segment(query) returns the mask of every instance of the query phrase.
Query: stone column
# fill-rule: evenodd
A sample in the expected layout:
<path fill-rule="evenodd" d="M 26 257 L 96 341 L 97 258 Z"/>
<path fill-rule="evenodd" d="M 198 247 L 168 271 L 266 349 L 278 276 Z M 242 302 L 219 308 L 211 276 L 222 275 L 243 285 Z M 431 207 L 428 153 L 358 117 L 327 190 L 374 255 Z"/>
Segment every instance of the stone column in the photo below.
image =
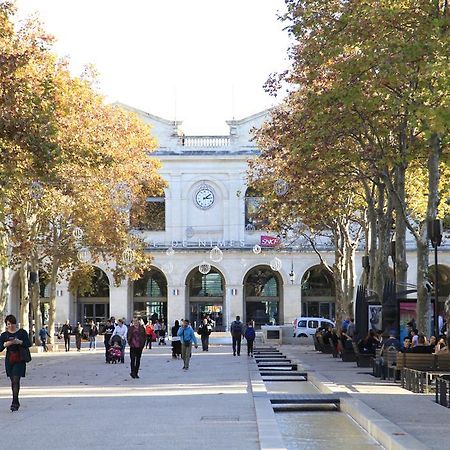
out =
<path fill-rule="evenodd" d="M 114 316 L 116 319 L 124 317 L 128 320 L 131 320 L 131 317 L 128 317 L 130 312 L 129 304 L 130 306 L 133 299 L 129 299 L 128 279 L 126 279 L 121 282 L 120 286 L 110 285 L 110 316 Z"/>
<path fill-rule="evenodd" d="M 243 285 L 241 284 L 236 284 L 234 285 L 227 285 L 226 292 L 225 300 L 226 316 L 226 324 L 227 330 L 237 315 L 238 315 L 243 319 L 244 312 Z"/>
<path fill-rule="evenodd" d="M 295 318 L 301 315 L 301 288 L 299 284 L 289 284 L 291 283 L 283 285 L 283 297 L 282 301 L 283 303 L 282 307 L 283 317 L 280 317 L 280 324 L 291 324 Z"/>
<path fill-rule="evenodd" d="M 76 318 L 77 312 L 73 305 L 73 295 L 70 294 L 67 283 L 62 283 L 57 285 L 56 290 L 56 305 L 57 303 L 55 320 L 56 324 L 63 323 L 69 318 L 71 324 L 76 323 Z M 41 299 L 41 302 L 45 302 L 46 299 Z"/>
<path fill-rule="evenodd" d="M 167 312 L 168 318 L 168 329 L 170 330 L 173 325 L 175 320 L 178 320 L 186 318 L 186 287 L 177 285 L 168 285 L 167 289 L 168 293 L 168 307 Z"/>

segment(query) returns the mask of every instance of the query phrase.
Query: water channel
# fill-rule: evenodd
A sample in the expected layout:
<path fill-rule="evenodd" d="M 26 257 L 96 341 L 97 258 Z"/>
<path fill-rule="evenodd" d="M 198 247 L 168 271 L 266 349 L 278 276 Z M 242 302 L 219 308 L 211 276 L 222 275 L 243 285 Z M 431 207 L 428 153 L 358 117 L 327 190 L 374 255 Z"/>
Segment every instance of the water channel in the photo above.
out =
<path fill-rule="evenodd" d="M 331 404 L 327 405 L 273 405 L 277 422 L 285 445 L 288 450 L 313 450 L 335 448 L 342 448 L 346 450 L 358 449 L 382 449 L 383 447 L 374 439 L 348 415 L 340 411 L 337 406 Z M 310 381 L 264 381 L 268 394 L 321 394 L 318 390 Z"/>

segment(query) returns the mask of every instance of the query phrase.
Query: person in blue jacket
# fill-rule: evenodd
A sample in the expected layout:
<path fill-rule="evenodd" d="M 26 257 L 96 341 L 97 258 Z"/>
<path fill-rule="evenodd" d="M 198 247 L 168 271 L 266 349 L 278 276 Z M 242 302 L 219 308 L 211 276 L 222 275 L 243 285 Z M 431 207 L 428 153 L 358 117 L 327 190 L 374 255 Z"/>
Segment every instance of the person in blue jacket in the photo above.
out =
<path fill-rule="evenodd" d="M 5 322 L 7 330 L 0 335 L 0 353 L 6 348 L 7 350 L 5 360 L 6 375 L 10 378 L 13 397 L 12 403 L 10 408 L 12 412 L 18 410 L 20 406 L 19 400 L 20 380 L 21 377 L 25 377 L 26 367 L 26 363 L 23 359 L 23 348 L 29 354 L 29 348 L 31 344 L 28 334 L 24 329 L 17 329 L 17 321 L 14 315 L 6 315 Z"/>
<path fill-rule="evenodd" d="M 190 325 L 189 320 L 185 319 L 182 323 L 182 325 L 177 332 L 177 336 L 180 337 L 182 358 L 184 363 L 183 370 L 188 370 L 192 351 L 192 345 L 194 344 L 195 348 L 199 347 L 198 346 L 196 337 L 194 331 Z"/>

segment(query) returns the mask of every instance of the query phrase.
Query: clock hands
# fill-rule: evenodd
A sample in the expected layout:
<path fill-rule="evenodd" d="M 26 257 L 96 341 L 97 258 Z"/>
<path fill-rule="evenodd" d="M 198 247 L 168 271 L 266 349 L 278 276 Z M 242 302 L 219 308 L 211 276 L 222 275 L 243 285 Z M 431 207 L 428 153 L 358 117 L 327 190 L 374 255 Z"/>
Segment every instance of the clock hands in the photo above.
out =
<path fill-rule="evenodd" d="M 203 197 L 203 201 L 204 200 L 212 198 L 212 194 L 209 194 L 205 197 Z"/>

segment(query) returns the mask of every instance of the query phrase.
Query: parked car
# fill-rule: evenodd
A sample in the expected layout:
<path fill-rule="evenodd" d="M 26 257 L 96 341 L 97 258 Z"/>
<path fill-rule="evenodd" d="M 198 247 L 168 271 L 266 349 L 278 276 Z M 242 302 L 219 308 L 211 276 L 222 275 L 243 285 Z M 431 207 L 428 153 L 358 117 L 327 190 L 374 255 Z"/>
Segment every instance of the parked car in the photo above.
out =
<path fill-rule="evenodd" d="M 318 327 L 326 327 L 330 325 L 335 327 L 335 323 L 329 319 L 318 317 L 299 317 L 294 320 L 294 337 L 303 337 L 314 336 L 315 332 Z"/>

